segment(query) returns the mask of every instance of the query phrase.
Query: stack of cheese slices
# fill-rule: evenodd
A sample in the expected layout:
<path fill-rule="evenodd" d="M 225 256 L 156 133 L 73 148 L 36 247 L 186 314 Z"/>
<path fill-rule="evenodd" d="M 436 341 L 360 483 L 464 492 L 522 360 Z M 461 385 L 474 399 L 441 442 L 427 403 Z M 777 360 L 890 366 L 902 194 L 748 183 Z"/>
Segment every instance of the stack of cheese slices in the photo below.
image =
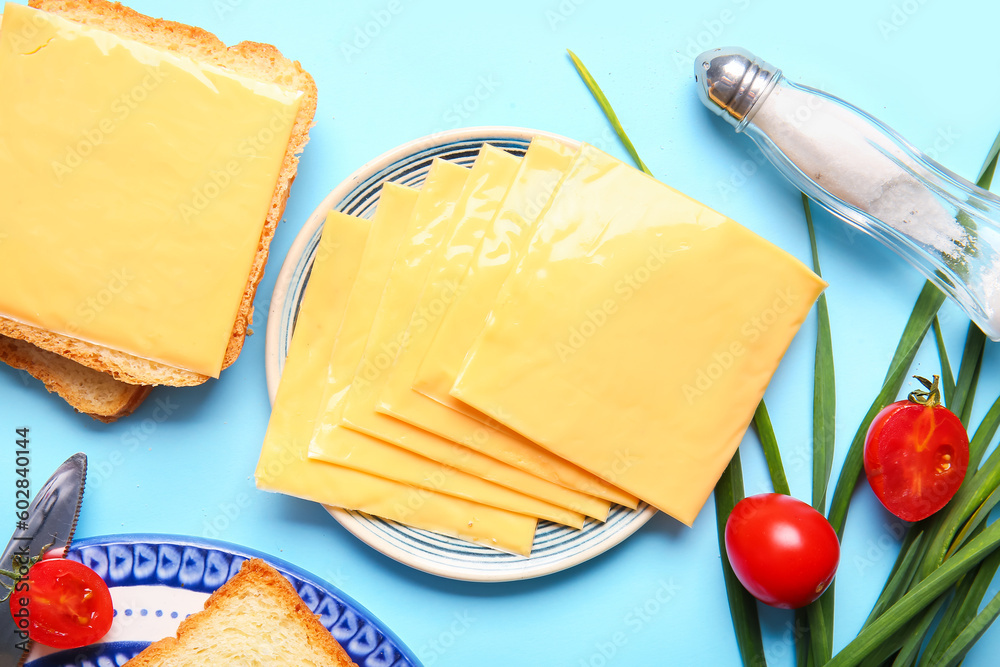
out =
<path fill-rule="evenodd" d="M 145 16 L 106 0 L 31 0 L 30 5 L 6 4 L 0 36 L 0 181 L 5 185 L 4 214 L 0 224 L 0 359 L 37 377 L 76 408 L 106 422 L 126 415 L 142 402 L 152 385 L 190 386 L 204 382 L 235 361 L 251 322 L 254 296 L 267 259 L 269 244 L 282 213 L 316 107 L 316 86 L 308 73 L 270 46 L 246 41 L 230 48 L 202 29 Z"/>
<path fill-rule="evenodd" d="M 256 474 L 258 487 L 370 514 L 527 556 L 539 518 L 579 529 L 587 520 L 604 521 L 612 503 L 635 508 L 641 499 L 690 525 L 734 452 L 783 353 L 825 284 L 797 260 L 730 220 L 590 146 L 573 149 L 554 139 L 536 136 L 522 159 L 486 144 L 471 169 L 436 159 L 419 191 L 387 182 L 371 221 L 330 213 L 299 313 Z"/>

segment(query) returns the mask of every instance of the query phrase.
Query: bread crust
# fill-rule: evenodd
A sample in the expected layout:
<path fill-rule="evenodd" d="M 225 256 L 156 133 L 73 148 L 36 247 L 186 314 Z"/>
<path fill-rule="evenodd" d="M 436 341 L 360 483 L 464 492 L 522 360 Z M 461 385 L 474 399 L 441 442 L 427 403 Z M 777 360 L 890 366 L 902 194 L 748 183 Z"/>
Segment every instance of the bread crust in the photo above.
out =
<path fill-rule="evenodd" d="M 299 91 L 303 94 L 271 202 L 221 367 L 226 368 L 237 359 L 252 322 L 254 297 L 268 258 L 269 245 L 281 219 L 298 164 L 298 157 L 307 142 L 317 105 L 317 89 L 314 81 L 298 62 L 287 59 L 274 46 L 247 41 L 228 47 L 214 35 L 200 28 L 144 15 L 122 5 L 104 0 L 29 0 L 29 6 L 56 14 L 62 17 L 206 63 L 216 65 L 252 79 L 274 83 L 287 90 Z M 25 341 L 110 375 L 121 382 L 139 385 L 193 386 L 205 382 L 208 376 L 153 361 L 103 346 L 45 330 L 0 316 L 0 334 Z"/>
<path fill-rule="evenodd" d="M 134 658 L 124 664 L 128 667 L 152 667 L 165 664 L 197 664 L 195 658 L 188 663 L 183 659 L 188 648 L 184 644 L 188 636 L 210 621 L 212 615 L 232 599 L 256 593 L 266 593 L 279 603 L 306 631 L 309 644 L 319 652 L 329 657 L 331 667 L 357 667 L 346 652 L 308 608 L 289 581 L 270 565 L 259 559 L 250 559 L 243 563 L 239 572 L 210 596 L 206 601 L 204 610 L 188 617 L 179 624 L 176 637 L 165 638 L 152 644 Z M 289 664 L 295 664 L 295 655 L 289 655 Z"/>
<path fill-rule="evenodd" d="M 114 380 L 111 376 L 89 368 L 67 358 L 39 348 L 22 340 L 0 336 L 0 360 L 16 369 L 23 370 L 44 383 L 47 390 L 60 396 L 74 409 L 104 423 L 110 423 L 133 412 L 149 394 L 153 387 L 127 384 Z"/>

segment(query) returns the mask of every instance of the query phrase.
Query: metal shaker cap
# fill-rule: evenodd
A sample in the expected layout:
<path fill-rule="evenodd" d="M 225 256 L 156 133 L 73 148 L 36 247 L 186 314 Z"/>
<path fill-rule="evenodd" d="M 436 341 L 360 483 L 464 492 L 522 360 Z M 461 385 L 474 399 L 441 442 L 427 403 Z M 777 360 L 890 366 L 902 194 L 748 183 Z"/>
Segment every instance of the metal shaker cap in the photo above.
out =
<path fill-rule="evenodd" d="M 739 132 L 755 113 L 755 105 L 768 94 L 781 75 L 781 71 L 747 51 L 737 47 L 726 47 L 709 50 L 703 53 L 695 60 L 694 73 L 699 95 L 703 103 L 714 113 L 722 117 Z"/>

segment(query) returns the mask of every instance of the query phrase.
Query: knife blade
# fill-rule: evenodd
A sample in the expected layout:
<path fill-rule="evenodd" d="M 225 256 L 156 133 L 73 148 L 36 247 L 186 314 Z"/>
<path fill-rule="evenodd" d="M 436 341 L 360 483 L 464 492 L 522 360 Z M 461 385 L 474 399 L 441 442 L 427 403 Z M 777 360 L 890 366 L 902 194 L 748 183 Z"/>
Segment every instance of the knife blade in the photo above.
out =
<path fill-rule="evenodd" d="M 39 489 L 30 503 L 24 521 L 18 521 L 18 526 L 0 557 L 0 569 L 12 571 L 15 555 L 21 560 L 40 555 L 43 550 L 69 548 L 75 529 L 83 496 L 86 478 L 87 458 L 84 453 L 78 453 L 66 459 Z M 26 630 L 21 629 L 6 609 L 6 605 L 1 605 L 5 608 L 0 610 L 0 667 L 14 667 L 22 661 L 29 646 Z"/>

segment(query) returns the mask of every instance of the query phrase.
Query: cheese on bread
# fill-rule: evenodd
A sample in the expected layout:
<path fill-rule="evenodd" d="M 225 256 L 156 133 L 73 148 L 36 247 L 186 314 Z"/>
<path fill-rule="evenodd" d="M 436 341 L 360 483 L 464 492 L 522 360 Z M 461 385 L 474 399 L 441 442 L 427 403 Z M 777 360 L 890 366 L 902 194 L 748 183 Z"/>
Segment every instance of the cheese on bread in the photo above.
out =
<path fill-rule="evenodd" d="M 316 98 L 315 84 L 299 64 L 285 58 L 273 47 L 248 41 L 228 48 L 211 34 L 197 28 L 141 15 L 118 4 L 97 0 L 32 0 L 31 6 L 92 29 L 105 31 L 117 39 L 130 40 L 163 53 L 167 57 L 187 59 L 208 68 L 217 68 L 257 85 L 299 95 L 296 115 L 290 121 L 289 138 L 283 152 L 275 182 L 270 186 L 270 204 L 262 208 L 263 220 L 258 223 L 260 231 L 248 260 L 242 295 L 232 307 L 236 318 L 227 324 L 219 354 L 222 368 L 232 364 L 239 352 L 251 321 L 253 298 L 266 262 L 269 244 L 282 213 L 297 166 L 297 155 L 307 141 L 307 132 L 315 112 Z M 202 366 L 195 370 L 180 364 L 152 360 L 153 355 L 144 355 L 66 330 L 62 330 L 4 312 L 7 317 L 0 317 L 0 334 L 26 341 L 132 384 L 194 385 L 219 372 Z M 7 245 L 8 252 L 14 247 L 16 238 L 12 237 Z M 226 257 L 227 248 L 218 248 L 219 257 Z M 113 305 L 117 308 L 124 302 L 123 298 Z M 143 301 L 140 291 L 136 301 Z M 51 195 L 59 197 L 57 188 Z"/>

